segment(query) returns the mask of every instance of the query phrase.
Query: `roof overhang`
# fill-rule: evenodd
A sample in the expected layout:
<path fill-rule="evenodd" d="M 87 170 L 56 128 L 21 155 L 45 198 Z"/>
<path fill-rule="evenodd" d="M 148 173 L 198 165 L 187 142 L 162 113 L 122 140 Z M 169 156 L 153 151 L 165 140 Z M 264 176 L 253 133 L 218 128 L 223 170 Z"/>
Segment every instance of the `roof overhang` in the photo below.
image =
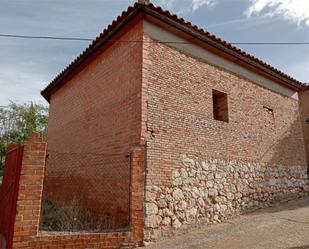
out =
<path fill-rule="evenodd" d="M 245 52 L 207 32 L 178 17 L 151 4 L 147 5 L 146 4 L 136 3 L 133 7 L 129 7 L 127 11 L 122 13 L 114 22 L 95 39 L 89 47 L 66 68 L 41 92 L 41 93 L 49 103 L 51 94 L 61 87 L 72 75 L 82 65 L 99 50 L 102 51 L 102 47 L 104 46 L 113 44 L 117 36 L 124 27 L 129 25 L 133 19 L 136 21 L 145 18 L 183 37 L 189 41 L 198 45 L 230 60 L 278 83 L 288 88 L 298 91 L 305 89 L 306 85 L 251 55 Z"/>
<path fill-rule="evenodd" d="M 155 19 L 160 20 L 169 25 L 188 34 L 187 38 L 190 42 L 195 43 L 213 52 L 247 68 L 256 72 L 274 81 L 296 91 L 303 90 L 305 86 L 300 82 L 294 79 L 287 75 L 282 75 L 282 72 L 275 72 L 279 70 L 272 67 L 272 70 L 269 65 L 261 65 L 265 63 L 260 60 L 256 63 L 257 58 L 249 58 L 247 56 L 254 57 L 248 54 L 244 55 L 238 53 L 242 50 L 235 51 L 235 47 L 231 48 L 228 46 L 219 43 L 213 39 L 200 33 L 200 32 L 181 24 L 174 20 L 156 12 L 151 9 L 146 8 L 144 11 L 150 16 L 155 18 L 148 18 L 147 19 L 160 25 Z M 179 32 L 173 32 L 180 34 Z M 165 26 L 167 29 L 169 27 Z M 225 43 L 224 41 L 221 42 Z"/>

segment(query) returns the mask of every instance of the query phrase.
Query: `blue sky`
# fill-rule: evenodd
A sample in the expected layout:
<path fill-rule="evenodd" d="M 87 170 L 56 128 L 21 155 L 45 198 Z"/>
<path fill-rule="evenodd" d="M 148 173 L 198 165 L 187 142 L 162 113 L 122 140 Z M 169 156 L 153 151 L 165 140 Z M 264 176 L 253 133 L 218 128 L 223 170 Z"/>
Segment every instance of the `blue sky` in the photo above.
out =
<path fill-rule="evenodd" d="M 295 42 L 302 41 L 309 42 L 309 0 L 152 0 L 153 3 L 171 11 L 199 26 L 230 42 Z M 43 36 L 57 36 L 94 38 L 125 9 L 135 2 L 130 0 L 0 0 L 0 34 L 9 34 Z M 7 105 L 11 99 L 20 103 L 31 101 L 47 102 L 40 96 L 40 91 L 69 63 L 82 51 L 87 47 L 89 42 L 79 41 L 33 40 L 6 38 L 0 37 L 0 105 Z M 254 46 L 242 45 L 241 48 L 304 82 L 309 82 L 309 45 L 301 46 Z"/>

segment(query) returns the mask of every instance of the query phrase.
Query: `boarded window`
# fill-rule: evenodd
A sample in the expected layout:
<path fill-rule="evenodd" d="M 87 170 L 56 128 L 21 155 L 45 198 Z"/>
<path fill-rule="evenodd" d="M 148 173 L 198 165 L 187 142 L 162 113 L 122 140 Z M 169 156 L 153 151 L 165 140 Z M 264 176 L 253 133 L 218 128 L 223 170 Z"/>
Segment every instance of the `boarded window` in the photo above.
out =
<path fill-rule="evenodd" d="M 213 116 L 215 120 L 217 120 L 227 122 L 229 121 L 228 108 L 228 99 L 227 94 L 216 90 L 212 90 L 213 100 Z"/>

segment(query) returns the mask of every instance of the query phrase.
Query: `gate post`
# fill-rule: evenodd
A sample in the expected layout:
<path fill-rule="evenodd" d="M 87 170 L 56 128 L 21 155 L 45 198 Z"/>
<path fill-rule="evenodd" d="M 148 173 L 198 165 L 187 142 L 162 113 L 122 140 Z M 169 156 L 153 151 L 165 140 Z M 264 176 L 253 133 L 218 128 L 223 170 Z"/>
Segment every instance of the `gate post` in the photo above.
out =
<path fill-rule="evenodd" d="M 12 248 L 16 248 L 28 243 L 31 239 L 31 236 L 35 236 L 38 235 L 39 229 L 40 216 L 43 185 L 47 143 L 42 141 L 39 133 L 34 133 L 26 142 L 24 146 L 24 153 L 21 168 L 20 181 L 17 202 L 17 213 L 14 227 L 13 244 Z M 17 247 L 13 245 L 18 244 Z"/>

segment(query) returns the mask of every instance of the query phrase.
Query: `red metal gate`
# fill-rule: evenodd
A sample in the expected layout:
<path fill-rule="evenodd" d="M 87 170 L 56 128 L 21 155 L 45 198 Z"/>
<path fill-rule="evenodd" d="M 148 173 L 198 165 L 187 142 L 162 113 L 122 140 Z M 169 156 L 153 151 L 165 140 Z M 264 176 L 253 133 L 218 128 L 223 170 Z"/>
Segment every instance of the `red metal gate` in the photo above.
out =
<path fill-rule="evenodd" d="M 0 249 L 7 249 L 12 247 L 12 243 L 14 227 L 14 224 L 16 213 L 17 200 L 19 183 L 21 168 L 24 146 L 10 145 L 7 152 L 5 162 L 4 174 L 3 181 L 0 194 Z"/>

